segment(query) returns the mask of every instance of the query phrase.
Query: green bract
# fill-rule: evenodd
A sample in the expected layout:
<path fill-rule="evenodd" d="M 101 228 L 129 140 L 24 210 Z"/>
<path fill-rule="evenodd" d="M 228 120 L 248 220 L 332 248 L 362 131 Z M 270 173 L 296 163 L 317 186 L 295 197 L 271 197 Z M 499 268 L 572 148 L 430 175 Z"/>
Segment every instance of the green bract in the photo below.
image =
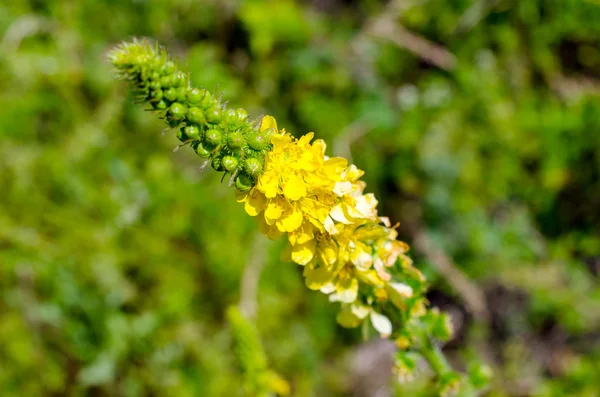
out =
<path fill-rule="evenodd" d="M 121 78 L 130 82 L 136 94 L 152 106 L 153 110 L 163 116 L 169 126 L 177 129 L 177 138 L 185 144 L 189 144 L 201 158 L 209 158 L 214 170 L 232 174 L 231 183 L 241 190 L 247 190 L 254 186 L 263 169 L 265 154 L 270 148 L 272 133 L 260 132 L 257 123 L 248 117 L 248 113 L 243 109 L 228 109 L 214 96 L 205 89 L 190 87 L 188 76 L 178 69 L 165 50 L 144 40 L 134 40 L 133 42 L 121 44 L 109 52 L 109 59 L 118 72 Z"/>

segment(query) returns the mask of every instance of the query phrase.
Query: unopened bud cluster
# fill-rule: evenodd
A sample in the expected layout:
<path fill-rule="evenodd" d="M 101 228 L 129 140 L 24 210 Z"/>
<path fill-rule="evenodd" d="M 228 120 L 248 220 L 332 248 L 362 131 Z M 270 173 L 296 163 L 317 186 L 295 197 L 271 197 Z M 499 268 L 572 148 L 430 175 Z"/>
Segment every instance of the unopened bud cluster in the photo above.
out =
<path fill-rule="evenodd" d="M 258 177 L 263 171 L 265 155 L 270 149 L 274 129 L 260 127 L 260 120 L 252 120 L 244 109 L 226 109 L 219 99 L 205 89 L 191 87 L 188 76 L 177 68 L 175 63 L 164 50 L 145 41 L 135 41 L 118 46 L 109 53 L 109 59 L 120 74 L 120 77 L 130 82 L 140 99 L 150 104 L 153 110 L 161 114 L 171 128 L 175 129 L 178 139 L 185 145 L 189 144 L 200 158 L 205 159 L 202 169 L 210 163 L 215 170 L 230 175 L 230 184 L 234 183 L 239 190 L 247 191 L 255 185 Z"/>

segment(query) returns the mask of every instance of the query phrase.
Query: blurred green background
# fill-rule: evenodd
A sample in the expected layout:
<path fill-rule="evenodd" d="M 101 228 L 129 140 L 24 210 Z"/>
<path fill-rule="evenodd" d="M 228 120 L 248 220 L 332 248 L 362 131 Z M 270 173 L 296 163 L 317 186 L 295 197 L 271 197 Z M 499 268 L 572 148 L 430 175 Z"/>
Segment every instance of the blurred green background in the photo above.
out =
<path fill-rule="evenodd" d="M 344 330 L 335 324 L 336 305 L 304 287 L 299 267 L 279 260 L 282 242 L 267 242 L 215 172 L 198 172 L 199 160 L 189 149 L 171 152 L 178 140 L 171 134 L 160 135 L 164 124 L 134 103 L 125 85 L 117 81 L 104 56 L 110 47 L 133 37 L 150 36 L 170 49 L 196 85 L 222 91 L 232 107 L 245 107 L 251 115 L 274 114 L 281 126 L 298 135 L 310 131 L 329 142 L 328 154 L 347 156 L 366 172 L 367 188 L 380 199 L 380 212 L 401 223 L 401 238 L 410 243 L 417 266 L 429 276 L 431 303 L 452 314 L 456 334 L 444 349 L 459 369 L 475 358 L 488 363 L 496 373 L 486 396 L 600 396 L 600 4 L 597 0 L 411 0 L 382 2 L 373 0 L 235 1 L 0 0 L 0 396 L 239 396 L 239 378 L 224 308 L 239 301 L 242 279 L 245 304 L 256 304 L 256 322 L 272 366 L 290 382 L 294 396 L 428 396 L 418 371 L 415 382 L 390 386 L 389 364 L 372 364 L 366 374 L 357 375 L 356 357 L 378 351 L 378 344 L 361 345 L 360 330 Z"/>

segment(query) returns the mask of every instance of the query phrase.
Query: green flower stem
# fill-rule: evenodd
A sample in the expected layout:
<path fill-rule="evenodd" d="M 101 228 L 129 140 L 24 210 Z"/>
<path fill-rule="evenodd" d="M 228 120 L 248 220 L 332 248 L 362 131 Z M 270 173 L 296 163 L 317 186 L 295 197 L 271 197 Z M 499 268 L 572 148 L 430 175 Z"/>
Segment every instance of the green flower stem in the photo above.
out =
<path fill-rule="evenodd" d="M 448 373 L 453 372 L 452 368 L 441 351 L 441 349 L 434 343 L 429 335 L 423 334 L 420 339 L 420 352 L 426 360 L 432 369 L 436 374 L 437 377 L 441 377 Z"/>
<path fill-rule="evenodd" d="M 215 170 L 230 175 L 230 185 L 235 184 L 238 189 L 246 191 L 256 184 L 257 179 L 263 170 L 265 156 L 271 147 L 270 141 L 274 131 L 259 129 L 260 119 L 251 119 L 244 109 L 228 110 L 221 100 L 203 88 L 194 88 L 190 86 L 188 75 L 179 70 L 165 50 L 146 41 L 135 40 L 130 43 L 124 43 L 111 50 L 108 55 L 110 61 L 119 73 L 119 77 L 129 82 L 140 100 L 150 105 L 153 111 L 159 114 L 176 133 L 182 145 L 190 145 L 201 158 L 205 159 L 201 169 L 203 169 L 210 163 Z"/>

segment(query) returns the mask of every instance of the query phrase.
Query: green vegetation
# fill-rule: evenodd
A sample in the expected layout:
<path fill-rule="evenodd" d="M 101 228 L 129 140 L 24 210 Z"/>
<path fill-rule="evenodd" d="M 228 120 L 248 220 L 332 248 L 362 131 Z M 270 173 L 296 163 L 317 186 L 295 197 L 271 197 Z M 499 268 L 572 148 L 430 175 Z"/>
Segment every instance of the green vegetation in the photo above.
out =
<path fill-rule="evenodd" d="M 488 373 L 475 363 L 486 362 L 494 371 L 488 396 L 597 396 L 600 387 L 600 135 L 600 5 L 596 0 L 517 1 L 371 1 L 169 1 L 127 2 L 89 0 L 74 1 L 0 1 L 0 396 L 70 395 L 122 395 L 229 396 L 250 389 L 229 320 L 242 319 L 226 308 L 239 302 L 255 310 L 254 320 L 264 351 L 259 367 L 283 390 L 288 381 L 293 396 L 350 396 L 355 389 L 366 395 L 389 380 L 385 363 L 360 376 L 353 364 L 363 352 L 361 331 L 343 329 L 335 323 L 337 309 L 322 294 L 306 292 L 300 268 L 280 261 L 283 244 L 265 241 L 218 173 L 200 173 L 197 155 L 191 151 L 171 152 L 179 143 L 174 134 L 160 135 L 165 123 L 145 113 L 115 76 L 105 57 L 109 48 L 132 37 L 151 36 L 174 52 L 196 86 L 201 86 L 255 115 L 274 114 L 279 124 L 298 136 L 311 130 L 330 144 L 328 153 L 348 157 L 366 172 L 367 190 L 377 194 L 381 213 L 400 223 L 400 238 L 412 244 L 411 256 L 430 281 L 429 301 L 451 315 L 456 333 L 443 349 L 452 362 L 483 384 Z M 406 356 L 407 369 L 416 369 L 412 381 L 392 385 L 397 395 L 431 396 L 421 364 Z"/>

